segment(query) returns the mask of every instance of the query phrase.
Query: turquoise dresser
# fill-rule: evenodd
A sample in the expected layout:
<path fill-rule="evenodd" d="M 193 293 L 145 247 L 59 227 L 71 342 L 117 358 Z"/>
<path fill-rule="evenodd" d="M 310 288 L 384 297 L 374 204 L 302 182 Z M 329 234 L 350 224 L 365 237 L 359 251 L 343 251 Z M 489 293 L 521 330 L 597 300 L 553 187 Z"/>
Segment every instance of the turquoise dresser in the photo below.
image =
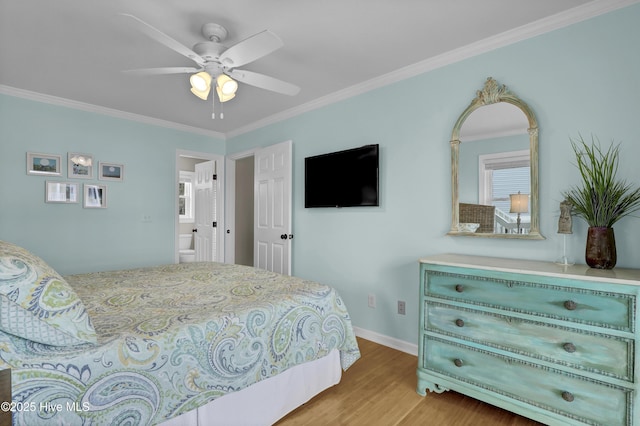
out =
<path fill-rule="evenodd" d="M 640 291 L 640 270 L 616 269 L 607 271 L 591 269 L 584 265 L 560 266 L 553 263 L 459 255 L 441 255 L 420 259 L 420 325 L 417 392 L 423 396 L 428 391 L 440 393 L 450 389 L 550 425 L 640 425 L 639 391 L 640 357 L 637 350 L 639 335 L 638 298 Z"/>

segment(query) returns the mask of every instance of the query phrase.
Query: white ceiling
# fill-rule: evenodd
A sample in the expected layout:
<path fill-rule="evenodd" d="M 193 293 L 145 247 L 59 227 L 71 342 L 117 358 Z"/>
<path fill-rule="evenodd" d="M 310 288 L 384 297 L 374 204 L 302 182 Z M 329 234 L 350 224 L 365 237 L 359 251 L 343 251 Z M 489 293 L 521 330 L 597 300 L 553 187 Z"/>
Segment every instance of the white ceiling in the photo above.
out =
<path fill-rule="evenodd" d="M 121 112 L 168 122 L 218 136 L 233 135 L 265 123 L 388 83 L 395 78 L 405 78 L 439 64 L 528 37 L 636 2 L 630 0 L 307 0 L 0 0 L 0 91 L 29 97 L 35 93 L 70 101 L 75 105 L 84 104 L 106 108 L 111 112 Z M 126 75 L 120 71 L 136 68 L 171 66 L 195 66 L 193 62 L 133 29 L 118 13 L 134 15 L 190 48 L 203 39 L 199 29 L 204 23 L 213 22 L 226 26 L 230 34 L 224 44 L 230 46 L 267 28 L 284 40 L 284 47 L 241 68 L 272 76 L 301 86 L 301 93 L 292 97 L 241 84 L 235 99 L 224 104 L 224 119 L 211 119 L 211 101 L 202 101 L 191 94 L 187 74 L 146 77 Z"/>

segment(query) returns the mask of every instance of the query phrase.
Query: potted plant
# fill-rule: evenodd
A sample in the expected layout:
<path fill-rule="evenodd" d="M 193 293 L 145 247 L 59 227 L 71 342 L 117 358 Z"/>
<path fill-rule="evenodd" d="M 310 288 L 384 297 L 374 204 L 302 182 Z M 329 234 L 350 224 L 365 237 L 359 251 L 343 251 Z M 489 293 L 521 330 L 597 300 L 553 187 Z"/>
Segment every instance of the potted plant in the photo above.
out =
<path fill-rule="evenodd" d="M 576 159 L 576 165 L 582 178 L 582 185 L 573 187 L 564 193 L 565 198 L 573 205 L 573 213 L 586 221 L 589 226 L 585 254 L 586 263 L 592 268 L 611 269 L 615 266 L 617 259 L 613 226 L 616 222 L 640 209 L 640 188 L 636 187 L 617 176 L 620 148 L 620 144 L 611 144 L 607 150 L 602 149 L 598 140 L 592 136 L 591 144 L 586 143 L 581 136 L 576 140 L 570 139 Z"/>

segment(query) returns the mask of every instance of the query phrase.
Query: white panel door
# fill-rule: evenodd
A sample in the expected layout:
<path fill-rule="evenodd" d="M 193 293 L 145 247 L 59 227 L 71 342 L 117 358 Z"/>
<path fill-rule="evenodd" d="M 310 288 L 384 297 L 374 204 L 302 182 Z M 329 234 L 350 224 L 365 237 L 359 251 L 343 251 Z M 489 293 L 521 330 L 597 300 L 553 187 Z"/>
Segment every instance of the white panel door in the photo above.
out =
<path fill-rule="evenodd" d="M 195 180 L 194 184 L 195 192 L 195 213 L 194 217 L 196 226 L 194 234 L 194 245 L 196 261 L 217 261 L 217 185 L 215 165 L 215 160 L 195 164 Z"/>
<path fill-rule="evenodd" d="M 288 275 L 291 273 L 291 216 L 292 168 L 291 164 L 292 150 L 292 141 L 288 141 L 261 149 L 255 153 L 254 224 L 254 266 L 263 269 Z"/>

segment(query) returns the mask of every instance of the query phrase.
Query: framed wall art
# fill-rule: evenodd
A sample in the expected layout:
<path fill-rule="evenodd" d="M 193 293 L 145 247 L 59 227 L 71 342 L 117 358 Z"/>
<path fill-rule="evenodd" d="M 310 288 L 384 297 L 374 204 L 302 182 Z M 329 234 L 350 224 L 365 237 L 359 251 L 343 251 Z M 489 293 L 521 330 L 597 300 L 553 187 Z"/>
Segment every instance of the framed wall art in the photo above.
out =
<path fill-rule="evenodd" d="M 99 180 L 123 181 L 124 165 L 120 164 L 109 163 L 103 162 L 99 162 Z"/>
<path fill-rule="evenodd" d="M 68 153 L 68 178 L 75 178 L 92 179 L 94 174 L 93 173 L 94 165 L 93 156 L 88 154 L 76 153 Z"/>
<path fill-rule="evenodd" d="M 63 182 L 45 181 L 45 202 L 50 203 L 79 203 L 80 196 L 79 191 L 79 184 L 72 182 Z"/>
<path fill-rule="evenodd" d="M 46 154 L 27 152 L 27 158 L 26 162 L 27 166 L 27 174 L 34 175 L 47 175 L 52 176 L 57 175 L 61 175 L 61 156 L 59 155 Z"/>
<path fill-rule="evenodd" d="M 107 185 L 91 184 L 84 184 L 84 201 L 83 208 L 107 208 Z"/>

